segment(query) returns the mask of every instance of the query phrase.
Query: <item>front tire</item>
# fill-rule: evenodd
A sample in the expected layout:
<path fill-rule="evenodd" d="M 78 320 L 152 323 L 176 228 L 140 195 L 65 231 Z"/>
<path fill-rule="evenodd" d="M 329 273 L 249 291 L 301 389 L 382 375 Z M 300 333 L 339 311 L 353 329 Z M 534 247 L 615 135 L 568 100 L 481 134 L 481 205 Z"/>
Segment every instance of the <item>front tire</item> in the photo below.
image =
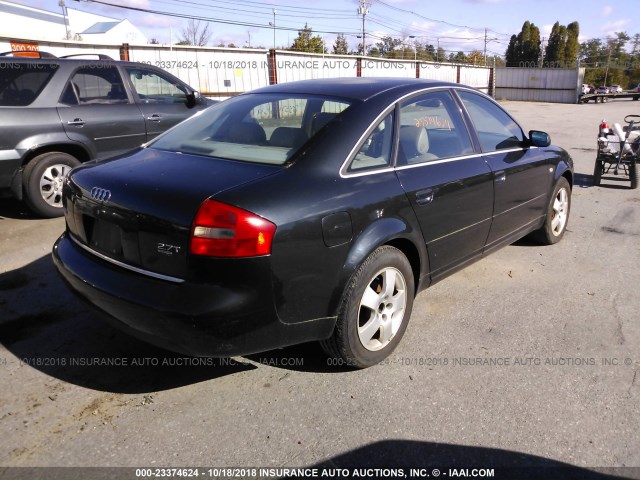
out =
<path fill-rule="evenodd" d="M 382 246 L 375 250 L 358 269 L 350 281 L 345 292 L 339 309 L 337 322 L 332 337 L 321 342 L 322 347 L 331 358 L 337 360 L 337 364 L 361 368 L 367 368 L 380 362 L 393 352 L 404 334 L 411 314 L 415 292 L 413 271 L 405 255 L 399 250 L 390 246 Z"/>
<path fill-rule="evenodd" d="M 49 152 L 33 158 L 27 165 L 24 171 L 24 179 L 23 186 L 25 194 L 25 201 L 32 211 L 42 217 L 49 218 L 63 216 L 62 193 L 62 186 L 67 174 L 80 163 L 76 158 L 68 154 L 60 152 Z"/>
<path fill-rule="evenodd" d="M 629 166 L 629 173 L 631 185 L 630 186 L 631 189 L 637 189 L 640 175 L 639 174 L 638 161 L 633 157 Z"/>
<path fill-rule="evenodd" d="M 541 243 L 547 245 L 558 243 L 563 237 L 566 231 L 569 217 L 571 202 L 571 188 L 566 178 L 561 177 L 556 184 L 547 209 L 547 213 L 544 226 L 534 233 L 534 237 Z"/>

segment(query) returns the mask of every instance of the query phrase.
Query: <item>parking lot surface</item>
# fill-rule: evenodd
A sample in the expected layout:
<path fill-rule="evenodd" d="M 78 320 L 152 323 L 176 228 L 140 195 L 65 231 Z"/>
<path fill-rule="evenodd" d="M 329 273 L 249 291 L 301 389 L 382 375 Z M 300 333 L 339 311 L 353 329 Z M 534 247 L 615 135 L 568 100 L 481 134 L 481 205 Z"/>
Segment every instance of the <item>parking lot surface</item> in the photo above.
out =
<path fill-rule="evenodd" d="M 331 364 L 315 343 L 231 359 L 194 359 L 163 351 L 120 333 L 69 292 L 55 272 L 50 256 L 52 244 L 64 229 L 64 219 L 38 220 L 14 200 L 0 199 L 0 467 L 126 466 L 131 467 L 299 467 L 422 466 L 457 469 L 510 466 L 640 467 L 640 294 L 640 190 L 629 190 L 627 179 L 606 174 L 600 187 L 591 186 L 598 125 L 604 116 L 610 123 L 638 110 L 638 102 L 622 100 L 601 104 L 571 105 L 504 102 L 504 106 L 528 129 L 549 131 L 553 143 L 566 148 L 575 160 L 576 173 L 569 230 L 561 243 L 547 248 L 522 239 L 419 294 L 405 337 L 386 363 L 359 372 Z M 603 472 L 599 478 L 640 478 L 640 468 Z"/>

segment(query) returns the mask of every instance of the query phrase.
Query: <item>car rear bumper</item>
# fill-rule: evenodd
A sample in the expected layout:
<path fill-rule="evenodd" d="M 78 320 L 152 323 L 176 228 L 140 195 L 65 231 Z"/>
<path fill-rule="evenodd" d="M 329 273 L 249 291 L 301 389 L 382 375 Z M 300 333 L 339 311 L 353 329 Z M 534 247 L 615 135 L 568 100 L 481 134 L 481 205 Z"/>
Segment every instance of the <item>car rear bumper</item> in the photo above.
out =
<path fill-rule="evenodd" d="M 263 265 L 268 265 L 268 259 L 256 268 L 255 275 L 242 286 L 231 289 L 220 283 L 197 283 L 187 281 L 179 284 L 149 277 L 111 264 L 81 249 L 64 233 L 55 243 L 52 254 L 57 269 L 71 289 L 82 298 L 108 314 L 107 319 L 117 327 L 138 338 L 166 349 L 193 356 L 229 356 L 250 354 L 299 343 L 327 338 L 331 335 L 336 318 L 324 318 L 292 324 L 282 323 L 277 315 L 273 300 L 270 270 Z M 226 278 L 223 272 L 219 272 L 218 278 Z"/>

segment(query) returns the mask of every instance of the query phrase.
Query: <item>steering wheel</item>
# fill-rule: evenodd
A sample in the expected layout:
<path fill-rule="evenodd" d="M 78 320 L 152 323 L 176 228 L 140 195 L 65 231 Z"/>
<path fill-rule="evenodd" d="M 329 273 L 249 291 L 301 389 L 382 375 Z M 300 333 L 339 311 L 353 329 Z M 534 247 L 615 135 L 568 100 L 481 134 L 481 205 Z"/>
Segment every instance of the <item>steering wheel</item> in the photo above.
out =
<path fill-rule="evenodd" d="M 633 122 L 634 123 L 638 123 L 638 122 L 640 119 L 640 115 L 639 115 L 631 114 L 633 115 L 628 115 L 624 117 L 624 121 L 629 124 Z"/>

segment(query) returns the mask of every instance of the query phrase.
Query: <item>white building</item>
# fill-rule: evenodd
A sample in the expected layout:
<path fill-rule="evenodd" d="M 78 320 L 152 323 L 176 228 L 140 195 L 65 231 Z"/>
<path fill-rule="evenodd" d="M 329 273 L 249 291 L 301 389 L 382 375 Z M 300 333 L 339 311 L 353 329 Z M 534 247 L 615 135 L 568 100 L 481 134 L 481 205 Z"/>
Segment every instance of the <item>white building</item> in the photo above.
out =
<path fill-rule="evenodd" d="M 9 2 L 5 0 L 0 0 L 0 37 L 7 37 L 21 39 L 48 41 L 73 40 L 96 44 L 147 44 L 147 38 L 141 31 L 126 19 L 118 19 L 94 14 L 63 6 L 59 12 L 53 12 L 34 8 Z M 64 8 L 65 14 L 61 13 Z"/>

